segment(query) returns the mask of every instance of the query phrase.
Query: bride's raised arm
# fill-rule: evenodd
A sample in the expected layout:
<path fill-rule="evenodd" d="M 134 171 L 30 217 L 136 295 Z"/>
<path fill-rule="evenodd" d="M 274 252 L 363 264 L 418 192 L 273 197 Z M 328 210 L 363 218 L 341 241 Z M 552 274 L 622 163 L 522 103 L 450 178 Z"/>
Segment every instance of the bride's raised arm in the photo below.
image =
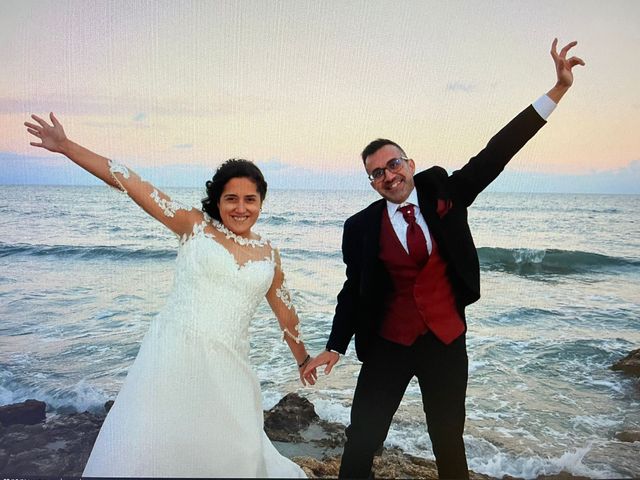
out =
<path fill-rule="evenodd" d="M 144 210 L 178 235 L 190 234 L 194 224 L 202 221 L 202 212 L 194 208 L 182 206 L 160 191 L 124 165 L 95 153 L 67 138 L 62 126 L 53 113 L 50 113 L 51 125 L 36 115 L 31 116 L 36 123 L 24 122 L 28 132 L 40 139 L 40 143 L 30 141 L 31 145 L 64 155 L 72 161 L 109 185 L 126 193 Z"/>
<path fill-rule="evenodd" d="M 314 369 L 305 376 L 303 373 L 311 358 L 306 349 L 303 341 L 300 326 L 300 321 L 292 301 L 291 296 L 286 284 L 284 273 L 281 267 L 281 261 L 278 249 L 274 249 L 275 269 L 275 273 L 271 286 L 266 295 L 267 300 L 276 317 L 283 332 L 283 340 L 286 341 L 297 363 L 300 377 L 303 384 L 306 382 L 313 385 L 316 379 L 316 373 Z"/>

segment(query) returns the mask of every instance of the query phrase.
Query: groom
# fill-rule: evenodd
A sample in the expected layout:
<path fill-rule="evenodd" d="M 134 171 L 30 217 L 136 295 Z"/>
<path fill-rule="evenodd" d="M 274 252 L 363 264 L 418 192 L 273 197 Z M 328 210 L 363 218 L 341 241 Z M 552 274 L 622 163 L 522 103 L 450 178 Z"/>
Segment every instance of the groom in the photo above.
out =
<path fill-rule="evenodd" d="M 585 64 L 577 57 L 567 58 L 567 53 L 577 42 L 570 43 L 557 53 L 557 38 L 552 45 L 551 54 L 556 67 L 557 81 L 554 87 L 517 116 L 491 139 L 485 148 L 462 168 L 450 175 L 442 168 L 436 166 L 416 174 L 414 162 L 397 143 L 386 139 L 373 140 L 362 152 L 362 159 L 372 187 L 383 197 L 345 221 L 342 248 L 347 278 L 338 297 L 331 333 L 325 350 L 308 365 L 307 371 L 326 364 L 325 372 L 329 373 L 354 336 L 357 355 L 362 364 L 355 392 L 340 471 L 340 478 L 365 478 L 370 476 L 374 453 L 384 442 L 393 416 L 411 379 L 417 376 L 421 391 L 428 430 L 440 478 L 469 478 L 463 439 L 468 368 L 465 338 L 466 326 L 465 307 L 480 298 L 479 262 L 467 220 L 467 210 L 478 194 L 496 178 L 508 162 L 545 123 L 548 116 L 573 83 L 572 67 Z"/>

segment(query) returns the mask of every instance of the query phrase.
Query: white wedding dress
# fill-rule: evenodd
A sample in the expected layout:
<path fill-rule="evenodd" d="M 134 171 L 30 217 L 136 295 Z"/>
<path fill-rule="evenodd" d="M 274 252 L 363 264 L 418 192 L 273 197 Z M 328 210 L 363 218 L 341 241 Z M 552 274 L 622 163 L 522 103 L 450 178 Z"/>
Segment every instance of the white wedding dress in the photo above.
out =
<path fill-rule="evenodd" d="M 128 375 L 100 431 L 82 476 L 117 477 L 305 477 L 301 468 L 278 453 L 263 431 L 263 416 L 260 385 L 248 359 L 249 345 L 248 327 L 255 311 L 271 284 L 274 273 L 273 251 L 268 247 L 269 256 L 239 265 L 232 253 L 204 232 L 202 225 L 196 225 L 193 235 L 182 242 L 177 257 L 174 284 L 165 307 L 152 322 Z"/>

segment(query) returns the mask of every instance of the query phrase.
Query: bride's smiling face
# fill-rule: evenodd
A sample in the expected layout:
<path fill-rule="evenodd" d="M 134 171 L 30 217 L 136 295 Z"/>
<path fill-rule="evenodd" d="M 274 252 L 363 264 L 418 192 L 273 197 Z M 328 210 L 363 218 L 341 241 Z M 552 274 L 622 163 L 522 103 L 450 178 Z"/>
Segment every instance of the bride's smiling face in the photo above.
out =
<path fill-rule="evenodd" d="M 244 177 L 233 177 L 225 185 L 219 200 L 218 206 L 222 223 L 235 234 L 248 237 L 251 229 L 258 219 L 262 202 L 260 194 L 255 183 L 251 179 Z"/>

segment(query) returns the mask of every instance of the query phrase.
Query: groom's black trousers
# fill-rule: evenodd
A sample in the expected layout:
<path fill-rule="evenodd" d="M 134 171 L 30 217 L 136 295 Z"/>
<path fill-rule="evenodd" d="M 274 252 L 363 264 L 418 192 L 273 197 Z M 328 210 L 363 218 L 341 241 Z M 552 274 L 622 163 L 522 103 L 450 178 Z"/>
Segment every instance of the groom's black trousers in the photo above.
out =
<path fill-rule="evenodd" d="M 445 345 L 429 332 L 417 339 L 414 344 L 408 347 L 377 338 L 360 371 L 352 405 L 350 426 L 346 429 L 347 441 L 345 445 L 339 476 L 341 478 L 366 478 L 370 476 L 374 454 L 386 438 L 391 421 L 413 376 L 418 378 L 429 435 L 431 440 L 440 478 L 469 478 L 463 439 L 465 416 L 465 403 L 468 369 L 465 336 L 461 336 L 449 345 Z"/>

